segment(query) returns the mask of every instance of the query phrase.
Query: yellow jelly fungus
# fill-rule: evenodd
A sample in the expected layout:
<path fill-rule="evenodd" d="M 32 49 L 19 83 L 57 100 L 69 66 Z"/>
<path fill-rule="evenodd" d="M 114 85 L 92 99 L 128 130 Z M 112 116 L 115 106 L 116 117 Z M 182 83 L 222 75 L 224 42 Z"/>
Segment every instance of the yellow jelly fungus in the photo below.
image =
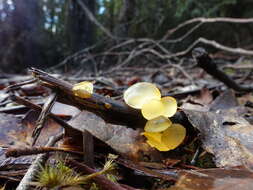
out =
<path fill-rule="evenodd" d="M 147 141 L 146 141 L 150 146 L 155 148 L 159 150 L 160 151 L 168 151 L 169 149 L 165 144 L 161 142 L 162 133 L 146 132 L 143 133 L 143 134 L 147 139 Z"/>
<path fill-rule="evenodd" d="M 83 98 L 90 98 L 92 96 L 93 90 L 93 84 L 91 82 L 85 81 L 83 82 L 81 82 L 77 84 L 75 84 L 72 90 L 75 96 L 77 96 Z"/>
<path fill-rule="evenodd" d="M 173 124 L 162 133 L 161 140 L 162 144 L 164 144 L 170 149 L 168 150 L 174 149 L 180 145 L 183 141 L 186 135 L 186 130 L 182 125 L 178 124 Z"/>
<path fill-rule="evenodd" d="M 148 132 L 161 132 L 165 130 L 172 125 L 172 122 L 167 118 L 163 116 L 160 116 L 158 117 L 148 121 L 147 122 L 144 128 L 145 131 Z"/>
<path fill-rule="evenodd" d="M 177 109 L 177 102 L 175 98 L 167 96 L 168 97 L 163 97 L 161 100 L 161 101 L 165 108 L 163 109 L 165 110 L 163 114 L 166 117 L 171 117 L 176 113 Z"/>
<path fill-rule="evenodd" d="M 129 87 L 124 93 L 124 99 L 125 103 L 131 107 L 138 109 L 141 109 L 144 104 L 149 101 L 153 99 L 156 100 L 160 100 L 161 98 L 161 94 L 159 90 L 154 84 L 145 82 L 139 82 Z"/>
<path fill-rule="evenodd" d="M 161 142 L 161 140 L 162 134 L 157 132 L 143 132 L 142 135 L 144 135 L 147 139 L 156 141 Z"/>
<path fill-rule="evenodd" d="M 149 101 L 144 104 L 141 110 L 141 112 L 144 118 L 148 120 L 150 120 L 160 116 L 164 114 L 165 110 L 165 107 L 161 101 L 159 100 L 157 100 L 153 99 Z"/>
<path fill-rule="evenodd" d="M 113 106 L 111 104 L 107 103 L 104 104 L 105 108 L 109 109 Z"/>
<path fill-rule="evenodd" d="M 170 150 L 166 145 L 160 142 L 149 140 L 145 141 L 152 147 L 153 147 L 160 151 L 166 151 Z"/>

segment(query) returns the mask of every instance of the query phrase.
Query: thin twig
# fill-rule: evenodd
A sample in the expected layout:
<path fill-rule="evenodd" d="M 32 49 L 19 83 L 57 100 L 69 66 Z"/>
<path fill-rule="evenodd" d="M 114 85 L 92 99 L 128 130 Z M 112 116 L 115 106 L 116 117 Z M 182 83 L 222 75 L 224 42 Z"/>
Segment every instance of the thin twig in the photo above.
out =
<path fill-rule="evenodd" d="M 166 39 L 174 33 L 184 27 L 190 24 L 198 22 L 205 23 L 223 22 L 226 23 L 235 23 L 242 24 L 249 23 L 253 23 L 253 18 L 237 18 L 221 17 L 211 18 L 197 17 L 199 18 L 194 18 L 186 21 L 180 24 L 174 28 L 169 30 L 163 38 L 164 40 Z"/>
<path fill-rule="evenodd" d="M 16 90 L 22 86 L 29 84 L 31 84 L 37 81 L 37 79 L 34 79 L 33 77 L 33 79 L 25 81 L 11 85 L 10 84 L 7 88 L 6 86 L 7 91 L 14 90 Z"/>
<path fill-rule="evenodd" d="M 25 99 L 20 97 L 15 94 L 16 95 L 11 96 L 11 99 L 14 101 L 27 107 L 35 110 L 40 111 L 42 110 L 41 106 L 35 104 Z M 70 125 L 57 116 L 51 113 L 49 113 L 49 117 L 51 118 L 61 126 L 65 129 L 68 130 L 68 129 L 74 131 L 72 130 L 76 131 L 76 129 L 75 129 Z"/>
<path fill-rule="evenodd" d="M 46 102 L 44 104 L 42 108 L 42 110 L 36 123 L 36 126 L 32 134 L 33 140 L 33 141 L 32 145 L 34 145 L 36 142 L 39 136 L 41 131 L 43 128 L 48 115 L 50 111 L 53 106 L 55 101 L 56 101 L 57 95 L 54 91 L 48 98 Z"/>
<path fill-rule="evenodd" d="M 38 171 L 40 170 L 41 165 L 42 165 L 46 162 L 47 158 L 47 154 L 41 154 L 37 156 L 35 160 L 29 168 L 27 172 L 21 181 L 16 189 L 17 190 L 29 190 L 33 188 L 30 184 L 34 181 Z M 48 142 L 46 146 L 52 146 L 63 137 L 63 135 L 62 133 L 53 137 L 50 137 Z"/>
<path fill-rule="evenodd" d="M 64 152 L 78 155 L 82 155 L 83 157 L 83 152 L 73 151 L 66 148 L 60 148 L 54 147 L 47 146 L 43 147 L 37 147 L 19 148 L 8 148 L 5 153 L 6 157 L 18 157 L 27 155 L 31 155 L 44 153 L 55 152 Z"/>
<path fill-rule="evenodd" d="M 194 47 L 200 43 L 206 44 L 214 47 L 221 50 L 226 51 L 230 53 L 238 54 L 240 55 L 253 56 L 253 51 L 249 50 L 247 50 L 240 48 L 233 48 L 220 44 L 217 42 L 213 40 L 209 40 L 201 37 L 192 43 L 188 48 L 184 50 L 173 54 L 167 55 L 166 56 L 167 59 L 175 58 L 176 57 L 180 57 L 185 55 L 189 53 Z"/>

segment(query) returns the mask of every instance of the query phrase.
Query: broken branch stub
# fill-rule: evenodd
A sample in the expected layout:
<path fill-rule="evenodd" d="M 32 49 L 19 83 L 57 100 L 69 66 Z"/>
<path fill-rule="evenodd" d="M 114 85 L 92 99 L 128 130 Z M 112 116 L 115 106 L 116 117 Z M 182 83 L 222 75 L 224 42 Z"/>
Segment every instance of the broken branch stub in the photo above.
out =
<path fill-rule="evenodd" d="M 131 108 L 122 102 L 113 100 L 113 99 L 105 97 L 95 93 L 92 94 L 91 98 L 84 99 L 74 95 L 73 90 L 72 92 L 73 85 L 65 81 L 56 78 L 44 72 L 34 68 L 32 68 L 31 71 L 34 77 L 38 78 L 42 83 L 42 85 L 49 87 L 49 88 L 58 90 L 61 93 L 58 93 L 58 101 L 75 106 L 83 110 L 87 110 L 96 113 L 108 122 L 113 123 L 128 124 L 132 126 L 144 126 L 146 120 L 142 116 L 139 110 L 136 110 Z"/>

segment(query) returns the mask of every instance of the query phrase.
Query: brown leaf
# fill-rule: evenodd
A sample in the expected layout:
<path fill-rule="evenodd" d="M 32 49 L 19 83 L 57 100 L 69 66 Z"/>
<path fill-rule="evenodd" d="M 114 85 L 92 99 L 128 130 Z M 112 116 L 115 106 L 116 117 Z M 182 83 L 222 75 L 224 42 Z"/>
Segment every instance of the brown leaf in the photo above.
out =
<path fill-rule="evenodd" d="M 57 102 L 56 101 L 53 107 L 52 106 L 51 113 L 52 113 L 59 116 L 64 117 L 69 117 L 67 116 L 73 117 L 77 115 L 77 114 L 81 112 L 80 111 L 78 108 L 65 104 Z"/>
<path fill-rule="evenodd" d="M 34 83 L 30 84 L 24 85 L 21 87 L 21 91 L 25 94 L 23 95 L 30 96 L 36 96 L 46 94 L 50 93 L 48 92 L 50 91 L 46 88 L 42 86 L 37 84 L 38 83 Z"/>
<path fill-rule="evenodd" d="M 203 144 L 203 148 L 210 153 L 214 154 L 215 158 L 215 162 L 218 167 L 238 166 L 241 165 L 253 166 L 253 126 L 241 116 L 243 112 L 243 108 L 242 110 L 235 101 L 236 99 L 233 93 L 231 91 L 225 93 L 219 97 L 216 101 L 211 104 L 208 111 L 184 110 L 191 124 L 199 130 L 201 135 L 201 139 Z"/>
<path fill-rule="evenodd" d="M 32 142 L 32 133 L 36 123 L 36 121 L 39 115 L 39 112 L 35 111 L 31 111 L 29 112 L 28 112 L 24 119 L 23 118 L 22 123 L 18 123 L 10 127 L 8 132 L 3 133 L 5 136 L 6 134 L 9 139 L 9 141 L 5 141 L 6 144 L 10 144 L 10 143 L 15 146 L 22 146 L 22 147 L 26 146 L 30 146 Z M 37 146 L 45 145 L 48 140 L 48 138 L 55 135 L 60 133 L 62 130 L 61 126 L 51 119 L 48 119 L 42 131 L 41 135 L 40 135 L 36 144 Z M 13 121 L 15 121 L 13 116 Z M 3 138 L 0 139 L 3 140 Z"/>
<path fill-rule="evenodd" d="M 208 105 L 213 101 L 213 97 L 209 89 L 208 88 L 205 88 L 201 89 L 200 93 L 197 97 L 193 98 L 192 97 L 192 101 L 198 104 L 203 105 Z"/>
<path fill-rule="evenodd" d="M 86 130 L 94 136 L 107 144 L 119 153 L 132 159 L 140 159 L 144 155 L 148 155 L 152 157 L 157 157 L 158 152 L 153 149 L 148 145 L 144 142 L 144 138 L 140 135 L 140 131 L 129 128 L 125 126 L 119 125 L 106 124 L 104 120 L 93 113 L 86 111 L 82 111 L 79 115 L 70 121 L 69 124 L 74 128 L 82 132 Z"/>

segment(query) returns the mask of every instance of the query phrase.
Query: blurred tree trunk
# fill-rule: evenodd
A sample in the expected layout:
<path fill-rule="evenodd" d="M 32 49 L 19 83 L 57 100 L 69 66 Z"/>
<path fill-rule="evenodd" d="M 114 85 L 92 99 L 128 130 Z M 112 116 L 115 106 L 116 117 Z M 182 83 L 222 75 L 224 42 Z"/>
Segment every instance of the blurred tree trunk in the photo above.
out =
<path fill-rule="evenodd" d="M 67 27 L 66 34 L 71 53 L 73 53 L 84 48 L 89 46 L 92 45 L 93 39 L 93 25 L 90 21 L 86 16 L 84 12 L 80 6 L 76 1 L 77 0 L 69 0 L 68 4 Z M 86 5 L 89 10 L 93 13 L 95 12 L 95 1 L 93 0 L 79 0 L 82 1 Z"/>
<path fill-rule="evenodd" d="M 4 57 L 4 63 L 8 66 L 12 66 L 7 68 L 9 72 L 19 72 L 23 69 L 25 69 L 28 67 L 39 67 L 39 50 L 38 46 L 39 36 L 40 36 L 39 31 L 41 28 L 41 13 L 39 5 L 37 0 L 14 0 L 13 3 L 15 7 L 12 14 L 7 22 L 11 25 L 11 30 L 9 31 L 8 42 L 8 46 L 6 50 L 6 53 Z"/>
<path fill-rule="evenodd" d="M 122 8 L 121 8 L 119 17 L 118 22 L 118 26 L 116 30 L 116 35 L 122 37 L 127 37 L 128 35 L 131 24 L 135 15 L 136 9 L 136 0 L 123 0 Z"/>

